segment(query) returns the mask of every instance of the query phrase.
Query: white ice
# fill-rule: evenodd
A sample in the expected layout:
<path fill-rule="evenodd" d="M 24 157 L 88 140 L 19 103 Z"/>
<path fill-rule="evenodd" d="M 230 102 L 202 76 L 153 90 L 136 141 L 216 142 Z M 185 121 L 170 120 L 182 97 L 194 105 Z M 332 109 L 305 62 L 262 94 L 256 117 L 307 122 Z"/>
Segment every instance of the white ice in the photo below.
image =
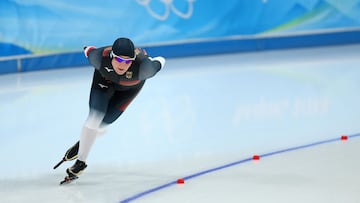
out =
<path fill-rule="evenodd" d="M 185 184 L 167 184 L 182 178 L 251 157 L 255 154 L 262 154 L 339 137 L 343 135 L 355 135 L 360 133 L 360 67 L 360 45 L 259 52 L 168 59 L 165 69 L 147 81 L 145 87 L 121 117 L 108 130 L 107 134 L 98 138 L 90 154 L 88 167 L 75 183 L 59 187 L 59 182 L 64 178 L 66 169 L 73 163 L 65 163 L 55 170 L 51 169 L 62 157 L 65 151 L 78 140 L 81 127 L 88 113 L 88 98 L 93 69 L 89 67 L 76 67 L 68 69 L 0 75 L 0 203 L 66 202 L 83 203 L 122 202 L 133 197 L 138 197 L 128 202 L 181 203 L 215 202 L 278 203 L 356 203 L 360 202 L 360 160 L 358 156 L 360 151 L 360 136 L 351 137 L 348 141 L 336 141 L 262 158 L 258 161 L 249 161 L 218 170 L 185 180 Z M 147 192 L 160 186 L 164 188 Z"/>

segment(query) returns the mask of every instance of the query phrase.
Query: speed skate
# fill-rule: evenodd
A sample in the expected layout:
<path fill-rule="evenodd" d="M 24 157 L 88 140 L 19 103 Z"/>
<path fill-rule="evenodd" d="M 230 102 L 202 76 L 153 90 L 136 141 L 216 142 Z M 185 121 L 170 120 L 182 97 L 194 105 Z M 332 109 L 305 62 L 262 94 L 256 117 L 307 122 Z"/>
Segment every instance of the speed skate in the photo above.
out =
<path fill-rule="evenodd" d="M 86 164 L 83 162 L 77 160 L 74 165 L 66 170 L 67 175 L 68 174 L 64 179 L 64 180 L 60 182 L 60 185 L 72 183 L 71 182 L 79 178 L 78 177 L 77 175 L 81 173 L 80 172 L 86 168 Z M 79 146 L 79 141 L 72 146 L 72 147 L 67 150 L 64 156 L 60 162 L 53 167 L 53 169 L 54 169 L 58 168 L 61 164 L 67 161 L 71 161 L 76 159 L 77 157 Z"/>
<path fill-rule="evenodd" d="M 79 178 L 76 176 L 71 176 L 73 177 L 67 176 L 66 176 L 63 181 L 60 182 L 60 185 L 68 184 L 72 182 L 77 179 Z"/>

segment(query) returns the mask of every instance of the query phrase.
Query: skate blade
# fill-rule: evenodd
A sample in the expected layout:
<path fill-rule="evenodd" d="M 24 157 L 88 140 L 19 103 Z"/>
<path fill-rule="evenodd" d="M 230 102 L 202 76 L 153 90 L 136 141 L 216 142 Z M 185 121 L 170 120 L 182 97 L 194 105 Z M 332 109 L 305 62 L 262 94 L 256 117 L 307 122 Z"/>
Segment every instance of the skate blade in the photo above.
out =
<path fill-rule="evenodd" d="M 55 169 L 59 167 L 62 163 L 66 161 L 64 157 L 60 162 L 53 167 L 53 169 Z"/>
<path fill-rule="evenodd" d="M 66 176 L 63 181 L 60 182 L 60 185 L 63 185 L 68 184 L 72 182 L 77 179 L 79 178 L 76 176 L 71 177 L 67 176 Z"/>

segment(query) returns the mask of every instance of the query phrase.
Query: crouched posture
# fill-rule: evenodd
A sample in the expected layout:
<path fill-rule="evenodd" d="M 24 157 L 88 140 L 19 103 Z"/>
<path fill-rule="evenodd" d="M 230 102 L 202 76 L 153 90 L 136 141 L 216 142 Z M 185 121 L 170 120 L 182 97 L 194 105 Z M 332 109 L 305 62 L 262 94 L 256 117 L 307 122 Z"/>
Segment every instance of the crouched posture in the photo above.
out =
<path fill-rule="evenodd" d="M 135 49 L 133 42 L 127 38 L 117 38 L 112 46 L 97 48 L 90 46 L 84 48 L 84 53 L 91 65 L 95 68 L 92 83 L 90 94 L 89 105 L 90 109 L 89 114 L 83 126 L 79 141 L 66 152 L 63 160 L 53 168 L 56 169 L 62 162 L 77 159 L 73 166 L 66 170 L 68 176 L 60 184 L 65 183 L 77 178 L 80 173 L 87 167 L 86 160 L 93 144 L 97 136 L 105 132 L 107 126 L 114 122 L 125 110 L 141 89 L 147 79 L 153 77 L 160 69 L 164 67 L 165 59 L 160 56 L 152 58 L 144 51 L 138 48 Z"/>

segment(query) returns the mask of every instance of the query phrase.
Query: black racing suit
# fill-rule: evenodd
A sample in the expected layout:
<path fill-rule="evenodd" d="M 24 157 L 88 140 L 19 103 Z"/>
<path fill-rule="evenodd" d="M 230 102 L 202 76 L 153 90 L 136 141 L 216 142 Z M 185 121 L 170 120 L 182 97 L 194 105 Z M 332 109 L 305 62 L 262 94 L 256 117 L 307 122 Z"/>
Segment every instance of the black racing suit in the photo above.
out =
<path fill-rule="evenodd" d="M 101 112 L 105 114 L 101 124 L 110 124 L 116 120 L 124 111 L 129 104 L 136 96 L 144 85 L 146 79 L 154 76 L 161 68 L 161 64 L 158 60 L 153 60 L 142 52 L 138 55 L 126 73 L 122 75 L 118 75 L 114 70 L 111 63 L 112 58 L 110 53 L 111 51 L 111 47 L 103 47 L 101 48 L 89 50 L 88 59 L 90 63 L 95 69 L 94 71 L 89 103 L 90 108 L 90 112 L 94 110 Z"/>

